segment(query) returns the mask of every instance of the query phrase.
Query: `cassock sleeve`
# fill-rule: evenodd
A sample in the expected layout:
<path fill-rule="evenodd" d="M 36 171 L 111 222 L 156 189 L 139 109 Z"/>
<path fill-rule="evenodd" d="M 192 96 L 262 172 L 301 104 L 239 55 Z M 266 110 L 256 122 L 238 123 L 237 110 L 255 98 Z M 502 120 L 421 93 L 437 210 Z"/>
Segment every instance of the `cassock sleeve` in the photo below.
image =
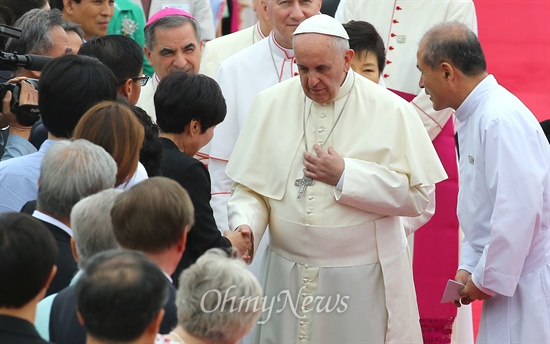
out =
<path fill-rule="evenodd" d="M 392 216 L 418 216 L 425 210 L 428 204 L 428 194 L 425 186 L 410 186 L 408 175 L 391 170 L 386 167 L 370 161 L 363 161 L 356 159 L 345 158 L 345 177 L 343 187 L 341 191 L 335 188 L 335 196 L 338 203 L 354 207 L 366 211 L 383 215 Z"/>
<path fill-rule="evenodd" d="M 229 220 L 229 227 L 233 230 L 239 226 L 245 224 L 250 226 L 253 232 L 254 238 L 254 248 L 257 248 L 266 230 L 268 222 L 270 209 L 268 203 L 263 196 L 240 184 L 235 183 L 232 195 L 228 202 Z"/>
<path fill-rule="evenodd" d="M 513 296 L 523 269 L 525 260 L 530 251 L 535 231 L 542 216 L 544 181 L 548 174 L 545 155 L 538 140 L 529 133 L 511 124 L 500 121 L 493 121 L 483 131 L 482 143 L 485 159 L 485 178 L 487 186 L 487 192 L 493 204 L 493 209 L 490 222 L 490 235 L 489 242 L 485 247 L 472 276 L 473 281 L 479 289 L 489 294 L 497 293 L 509 297 Z"/>

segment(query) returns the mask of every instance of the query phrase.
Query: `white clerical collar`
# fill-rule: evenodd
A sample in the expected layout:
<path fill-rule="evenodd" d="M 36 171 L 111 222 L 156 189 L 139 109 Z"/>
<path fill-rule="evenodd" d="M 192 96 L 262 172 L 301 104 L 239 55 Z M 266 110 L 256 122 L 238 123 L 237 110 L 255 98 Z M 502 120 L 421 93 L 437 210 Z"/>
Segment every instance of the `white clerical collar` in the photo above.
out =
<path fill-rule="evenodd" d="M 160 83 L 160 79 L 157 73 L 154 73 L 153 76 L 150 81 L 151 81 L 151 85 L 153 90 L 153 93 L 155 93 L 159 83 Z"/>
<path fill-rule="evenodd" d="M 339 90 L 337 95 L 333 101 L 334 102 L 339 100 L 346 96 L 351 90 L 355 82 L 355 72 L 350 68 L 342 85 Z"/>
<path fill-rule="evenodd" d="M 276 55 L 284 59 L 293 59 L 294 57 L 294 53 L 293 49 L 288 49 L 283 47 L 277 42 L 276 42 L 273 31 L 272 31 L 269 36 L 269 43 L 271 47 L 271 51 Z"/>
<path fill-rule="evenodd" d="M 260 23 L 258 20 L 255 25 L 253 37 L 253 43 L 254 43 L 258 42 L 266 37 L 263 33 L 261 29 Z"/>
<path fill-rule="evenodd" d="M 37 210 L 35 210 L 32 215 L 34 217 L 48 223 L 53 225 L 61 229 L 71 236 L 72 237 L 73 237 L 73 233 L 71 229 L 67 226 L 58 220 L 52 217 Z"/>

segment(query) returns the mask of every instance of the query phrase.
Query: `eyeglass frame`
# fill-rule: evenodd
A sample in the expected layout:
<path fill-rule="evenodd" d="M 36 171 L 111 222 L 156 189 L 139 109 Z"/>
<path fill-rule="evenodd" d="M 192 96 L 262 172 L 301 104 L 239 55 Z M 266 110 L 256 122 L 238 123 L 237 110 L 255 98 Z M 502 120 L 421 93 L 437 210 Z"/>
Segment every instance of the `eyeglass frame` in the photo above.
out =
<path fill-rule="evenodd" d="M 147 83 L 150 78 L 148 75 L 142 74 L 144 75 L 133 77 L 129 78 L 132 79 L 134 81 L 139 81 L 141 87 L 146 86 Z"/>

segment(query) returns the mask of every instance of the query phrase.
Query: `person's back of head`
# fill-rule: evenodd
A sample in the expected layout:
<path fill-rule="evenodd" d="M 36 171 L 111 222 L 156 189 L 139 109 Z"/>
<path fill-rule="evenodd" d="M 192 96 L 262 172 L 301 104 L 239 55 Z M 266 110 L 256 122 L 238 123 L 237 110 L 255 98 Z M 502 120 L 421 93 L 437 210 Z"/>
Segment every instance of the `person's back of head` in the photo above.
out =
<path fill-rule="evenodd" d="M 423 52 L 422 61 L 435 71 L 441 63 L 446 62 L 453 64 L 460 72 L 469 77 L 477 76 L 486 72 L 486 60 L 480 43 L 476 34 L 465 25 L 457 22 L 446 22 L 437 24 L 427 31 L 421 41 L 420 46 Z"/>
<path fill-rule="evenodd" d="M 55 57 L 63 55 L 70 52 L 67 36 L 63 28 L 64 22 L 60 11 L 35 8 L 27 12 L 23 15 L 14 23 L 14 27 L 21 30 L 21 38 L 9 38 L 6 43 L 5 48 L 6 51 L 21 54 L 34 54 Z"/>
<path fill-rule="evenodd" d="M 201 125 L 201 132 L 204 133 L 209 128 L 222 122 L 226 115 L 227 107 L 221 89 L 215 80 L 205 75 L 180 72 L 176 72 L 162 79 L 154 96 L 155 111 L 159 128 L 166 133 L 180 133 L 184 132 L 185 126 L 193 120 L 199 121 Z"/>
<path fill-rule="evenodd" d="M 80 268 L 85 267 L 89 259 L 94 255 L 100 252 L 118 248 L 118 244 L 114 235 L 110 213 L 116 197 L 124 191 L 118 189 L 107 189 L 82 199 L 73 208 L 70 215 L 71 223 L 71 228 L 78 258 L 78 264 Z"/>
<path fill-rule="evenodd" d="M 132 109 L 134 113 L 143 126 L 145 131 L 144 141 L 140 153 L 140 161 L 146 170 L 149 177 L 160 176 L 161 174 L 162 148 L 162 144 L 159 137 L 159 128 L 152 120 L 145 110 L 137 106 L 133 106 Z"/>
<path fill-rule="evenodd" d="M 168 282 L 159 268 L 142 254 L 136 251 L 120 250 L 112 250 L 100 253 L 91 258 L 75 286 L 75 294 L 79 318 L 86 329 L 89 339 L 93 338 L 95 342 L 114 343 L 152 343 L 157 333 L 164 312 L 162 308 L 167 301 L 168 295 Z"/>
<path fill-rule="evenodd" d="M 50 9 L 49 5 L 48 0 L 1 0 L 0 3 L 10 8 L 15 15 L 15 21 L 21 17 L 26 13 L 33 9 L 44 9 L 48 10 Z"/>
<path fill-rule="evenodd" d="M 71 137 L 76 124 L 88 109 L 103 100 L 117 100 L 117 89 L 116 80 L 112 72 L 96 58 L 86 56 L 66 55 L 49 61 L 42 71 L 39 86 L 39 107 L 44 126 L 52 136 L 63 138 Z"/>
<path fill-rule="evenodd" d="M 236 343 L 250 331 L 261 314 L 263 303 L 261 286 L 253 274 L 246 267 L 245 263 L 237 257 L 230 257 L 228 252 L 218 249 L 210 249 L 198 259 L 196 263 L 184 271 L 181 275 L 176 300 L 178 311 L 178 325 L 182 327 L 187 334 L 210 343 Z"/>
<path fill-rule="evenodd" d="M 93 106 L 82 116 L 74 130 L 73 138 L 78 139 L 85 139 L 102 147 L 113 157 L 118 167 L 116 185 L 117 186 L 127 183 L 133 176 L 137 169 L 139 158 L 139 154 L 144 136 L 144 128 L 128 106 L 114 101 L 103 101 Z"/>
<path fill-rule="evenodd" d="M 52 235 L 44 225 L 29 215 L 22 213 L 5 213 L 0 216 L 0 281 L 0 314 L 4 314 L 6 310 L 11 311 L 22 308 L 34 300 L 38 302 L 45 294 L 47 288 L 55 272 L 55 264 L 58 252 L 56 243 Z"/>
<path fill-rule="evenodd" d="M 114 233 L 118 243 L 124 248 L 137 250 L 147 253 L 159 253 L 172 248 L 182 241 L 185 245 L 185 235 L 194 223 L 194 208 L 187 192 L 179 183 L 164 177 L 153 177 L 138 183 L 117 197 L 111 212 Z"/>
<path fill-rule="evenodd" d="M 68 220 L 73 206 L 83 198 L 114 186 L 116 180 L 117 166 L 112 157 L 101 147 L 82 139 L 73 141 L 61 140 L 52 145 L 45 154 L 41 167 L 37 201 L 37 209 L 59 220 Z"/>
<path fill-rule="evenodd" d="M 85 42 L 79 51 L 79 55 L 85 55 L 95 57 L 112 70 L 117 80 L 117 84 L 121 84 L 128 79 L 139 75 L 143 66 L 143 51 L 137 42 L 129 37 L 121 35 L 107 35 L 109 36 L 97 37 Z"/>
<path fill-rule="evenodd" d="M 353 20 L 343 24 L 349 37 L 349 45 L 355 52 L 352 63 L 352 67 L 357 73 L 364 75 L 360 72 L 363 71 L 372 70 L 374 66 L 365 63 L 369 54 L 373 54 L 374 59 L 377 63 L 378 78 L 383 71 L 386 63 L 384 41 L 372 24 L 364 21 L 357 21 Z M 359 70 L 354 63 L 358 63 L 358 66 L 363 66 Z"/>
<path fill-rule="evenodd" d="M 120 88 L 136 86 L 135 88 L 140 88 L 139 80 L 133 79 L 141 76 L 144 62 L 143 51 L 139 44 L 131 38 L 123 35 L 109 35 L 101 37 L 96 37 L 84 43 L 80 48 L 79 55 L 85 55 L 95 57 L 112 70 L 117 80 L 117 84 L 122 94 L 124 90 Z M 139 97 L 139 92 L 133 92 L 137 93 L 137 97 L 133 97 L 132 103 L 135 103 Z"/>

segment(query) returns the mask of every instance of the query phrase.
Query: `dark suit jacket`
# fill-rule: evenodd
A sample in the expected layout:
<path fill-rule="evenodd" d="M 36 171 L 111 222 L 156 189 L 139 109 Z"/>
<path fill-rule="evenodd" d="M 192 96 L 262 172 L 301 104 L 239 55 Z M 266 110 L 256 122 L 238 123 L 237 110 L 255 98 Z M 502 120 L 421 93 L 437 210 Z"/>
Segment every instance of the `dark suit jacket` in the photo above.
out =
<path fill-rule="evenodd" d="M 58 255 L 56 263 L 57 268 L 57 272 L 52 281 L 47 291 L 46 296 L 60 291 L 69 285 L 72 279 L 78 270 L 77 264 L 73 256 L 70 244 L 70 235 L 60 228 L 52 224 L 39 219 L 39 221 L 43 223 L 53 235 L 57 244 L 58 250 Z"/>
<path fill-rule="evenodd" d="M 5 315 L 0 315 L 0 343 L 5 344 L 47 344 L 47 342 L 40 337 L 33 324 L 24 319 Z"/>
<path fill-rule="evenodd" d="M 162 175 L 176 181 L 187 190 L 194 206 L 195 224 L 188 234 L 186 248 L 174 275 L 172 277 L 176 286 L 178 282 L 178 278 L 181 272 L 192 264 L 206 251 L 211 248 L 227 248 L 231 247 L 230 241 L 220 233 L 215 222 L 212 209 L 210 205 L 211 193 L 211 183 L 208 171 L 202 162 L 181 152 L 171 140 L 165 138 L 161 138 L 163 149 L 163 156 L 161 166 Z"/>
<path fill-rule="evenodd" d="M 76 308 L 76 301 L 74 291 L 74 286 L 70 286 L 60 292 L 55 298 L 52 304 L 50 315 L 49 332 L 51 341 L 57 344 L 86 344 L 86 333 L 84 328 L 80 323 L 77 317 Z M 165 314 L 161 324 L 159 332 L 162 334 L 168 334 L 177 324 L 177 311 L 175 302 L 176 288 L 171 284 L 169 284 L 169 298 L 167 303 L 164 308 Z"/>

